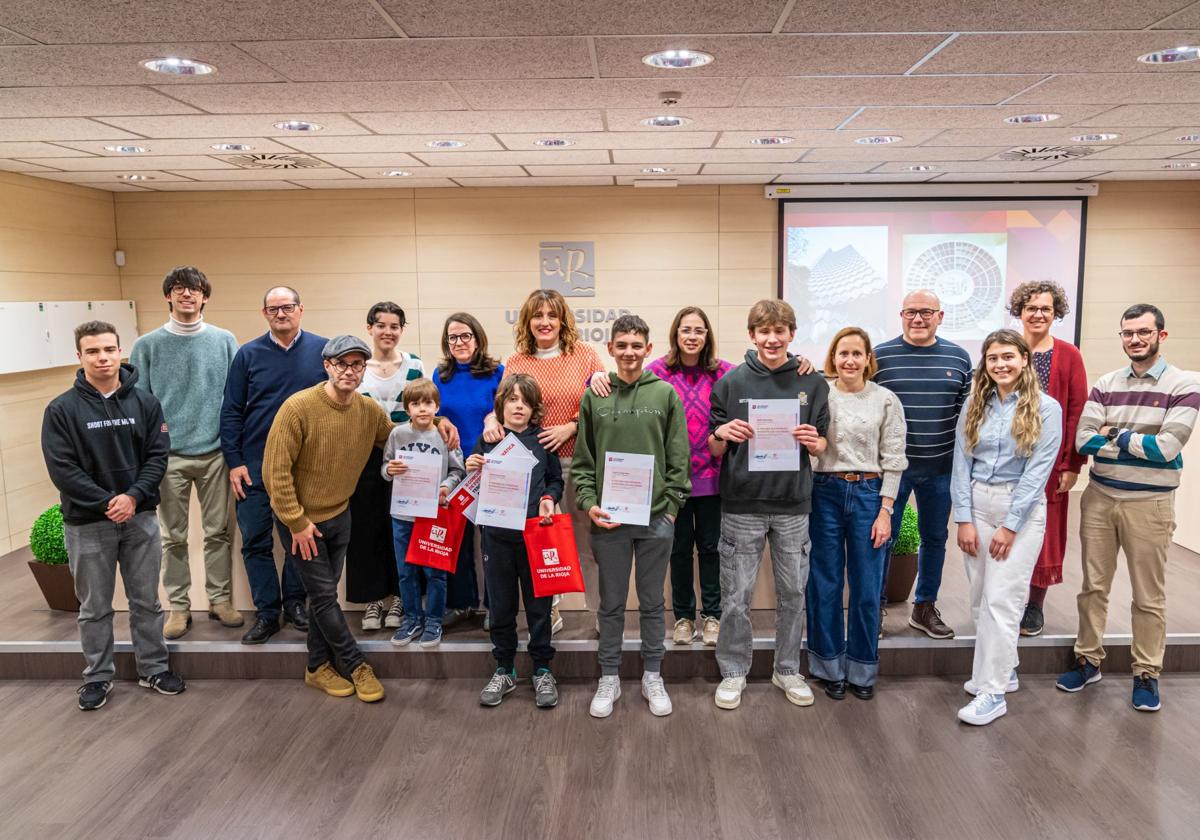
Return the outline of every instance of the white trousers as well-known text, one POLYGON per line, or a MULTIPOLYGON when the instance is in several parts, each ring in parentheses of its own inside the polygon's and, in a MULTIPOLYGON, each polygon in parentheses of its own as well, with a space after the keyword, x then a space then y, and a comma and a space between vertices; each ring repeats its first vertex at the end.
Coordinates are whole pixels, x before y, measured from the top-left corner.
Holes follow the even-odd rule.
POLYGON ((972 680, 979 691, 994 694, 1004 694, 1010 671, 1018 666, 1019 628, 1027 598, 1029 584, 1041 550, 1046 523, 1046 506, 1044 498, 1039 501, 1016 536, 1006 560, 996 560, 990 555, 989 546, 996 531, 1002 526, 1008 513, 1015 484, 990 485, 975 481, 972 486, 973 521, 979 538, 976 555, 964 554, 972 616, 976 629, 972 680))

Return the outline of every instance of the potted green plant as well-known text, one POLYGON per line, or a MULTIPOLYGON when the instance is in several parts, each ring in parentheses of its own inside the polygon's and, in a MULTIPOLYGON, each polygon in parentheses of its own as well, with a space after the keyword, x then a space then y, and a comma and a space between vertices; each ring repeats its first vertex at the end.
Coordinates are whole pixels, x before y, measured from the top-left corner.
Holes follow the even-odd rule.
POLYGON ((918 572, 918 552, 920 541, 917 512, 911 505, 906 505, 903 512, 900 529, 893 542, 888 574, 884 586, 884 600, 888 603, 893 603, 907 601, 912 590, 918 572))
POLYGON ((36 559, 27 563, 50 609, 78 612, 80 605, 75 593, 73 578, 70 570, 64 537, 64 523, 60 506, 56 504, 43 512, 35 521, 30 536, 30 548, 36 559))

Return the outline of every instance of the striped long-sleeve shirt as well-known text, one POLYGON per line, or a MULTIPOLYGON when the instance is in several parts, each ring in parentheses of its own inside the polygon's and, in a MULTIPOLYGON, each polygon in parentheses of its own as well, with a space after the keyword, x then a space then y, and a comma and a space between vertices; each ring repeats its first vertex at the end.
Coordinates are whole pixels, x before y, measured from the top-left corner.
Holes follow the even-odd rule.
POLYGON ((1092 389, 1080 418, 1075 443, 1080 453, 1093 456, 1090 476, 1099 489, 1113 496, 1145 498, 1150 494, 1166 494, 1178 487, 1183 463, 1181 452, 1195 426, 1200 408, 1200 386, 1193 375, 1169 364, 1162 358, 1144 374, 1139 376, 1128 366, 1104 375, 1092 389), (1102 426, 1116 426, 1121 433, 1111 442, 1098 432, 1102 426))
POLYGON ((941 338, 927 346, 912 345, 898 337, 874 347, 879 370, 873 380, 895 393, 903 406, 907 428, 906 451, 909 475, 944 475, 952 472, 956 422, 970 389, 972 366, 969 354, 961 346, 941 338))

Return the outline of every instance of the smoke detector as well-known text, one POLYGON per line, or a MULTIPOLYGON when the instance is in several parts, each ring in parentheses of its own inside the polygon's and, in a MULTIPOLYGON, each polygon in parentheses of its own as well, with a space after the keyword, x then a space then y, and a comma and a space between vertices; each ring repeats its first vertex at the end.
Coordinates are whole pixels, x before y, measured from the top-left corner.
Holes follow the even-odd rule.
POLYGON ((1044 146, 1016 147, 995 156, 997 160, 1035 162, 1064 161, 1080 158, 1096 153, 1098 149, 1082 146, 1053 146, 1044 146))
POLYGON ((323 162, 310 156, 298 154, 283 154, 261 153, 259 154, 246 154, 227 157, 223 159, 241 168, 250 169, 284 170, 321 168, 328 165, 323 162))

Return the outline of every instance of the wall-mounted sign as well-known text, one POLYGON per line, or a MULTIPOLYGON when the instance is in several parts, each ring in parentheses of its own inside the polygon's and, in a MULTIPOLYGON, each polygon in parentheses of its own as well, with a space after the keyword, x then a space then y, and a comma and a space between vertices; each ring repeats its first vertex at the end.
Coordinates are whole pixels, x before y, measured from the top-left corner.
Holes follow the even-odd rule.
POLYGON ((540 242, 540 279, 542 289, 558 291, 565 297, 595 297, 595 269, 594 242, 570 241, 540 242))

